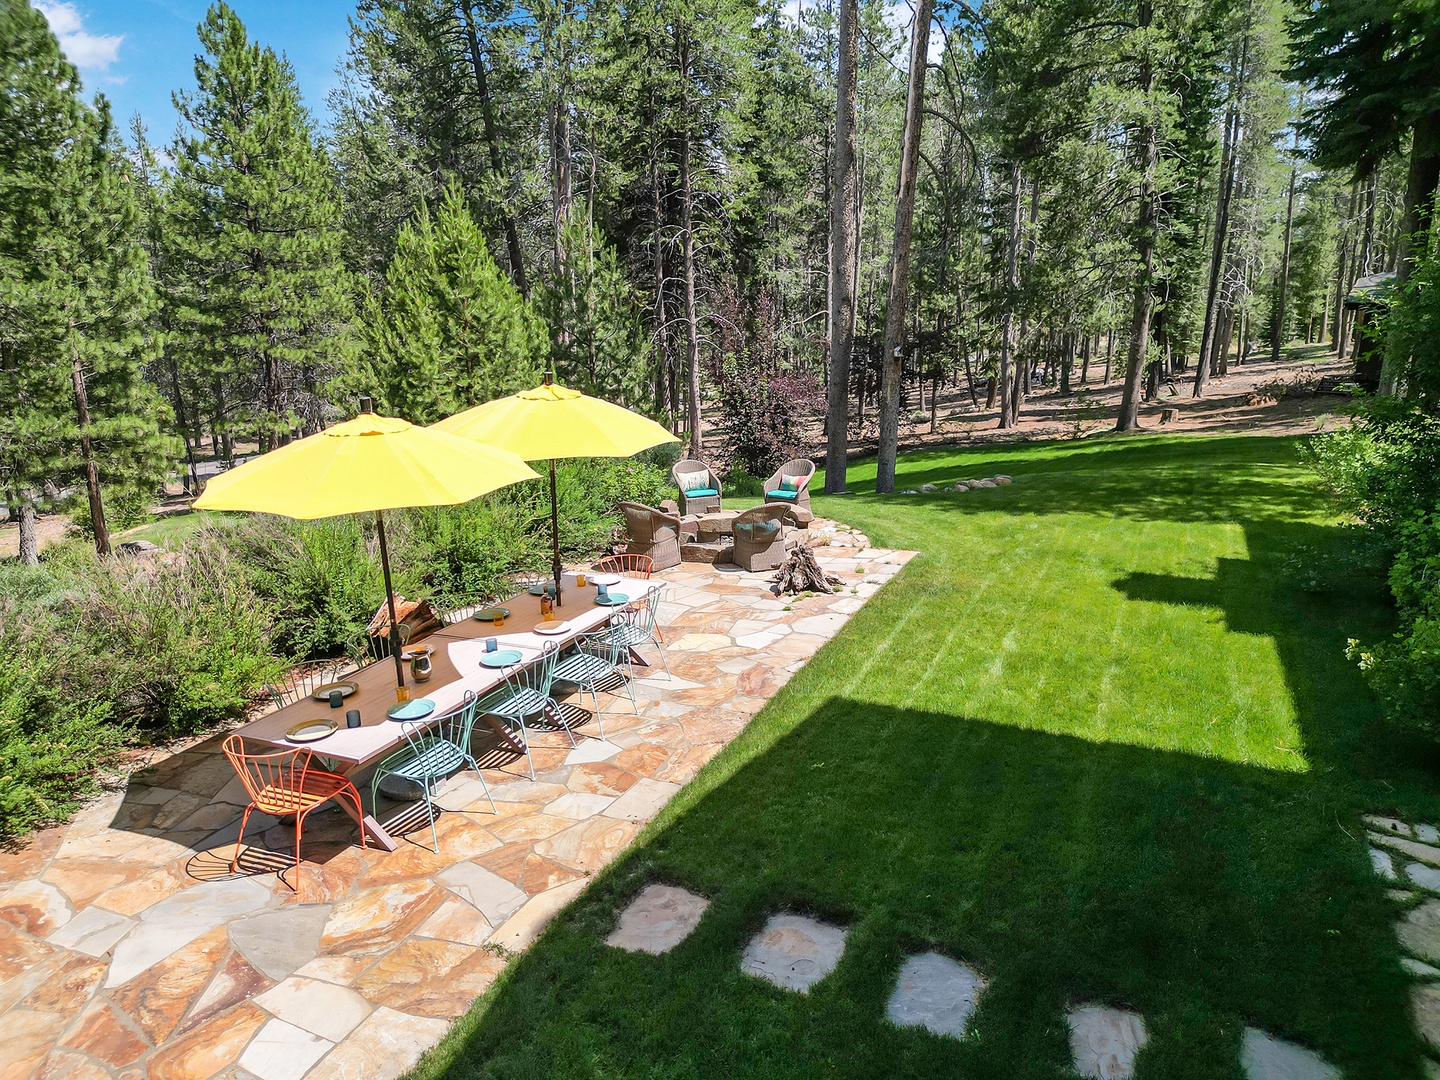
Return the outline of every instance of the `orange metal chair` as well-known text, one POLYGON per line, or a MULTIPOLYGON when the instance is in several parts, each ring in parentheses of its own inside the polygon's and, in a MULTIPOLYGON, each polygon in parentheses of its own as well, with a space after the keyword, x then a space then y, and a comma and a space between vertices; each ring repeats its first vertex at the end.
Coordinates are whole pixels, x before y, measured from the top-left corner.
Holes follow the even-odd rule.
MULTIPOLYGON (((230 870, 236 872, 245 828, 252 810, 278 817, 296 815, 296 867, 300 866, 300 848, 305 816, 314 808, 332 799, 348 798, 354 805, 357 819, 364 814, 359 794, 351 781, 335 773, 309 767, 313 751, 307 747, 247 755, 241 735, 230 735, 222 745, 223 752, 237 772, 251 800, 244 813, 230 870)), ((365 832, 360 828, 361 848, 366 846, 365 832)))
POLYGON ((594 570, 603 573, 615 573, 638 579, 650 579, 653 574, 653 560, 650 556, 642 554, 619 554, 605 557, 594 563, 594 570))

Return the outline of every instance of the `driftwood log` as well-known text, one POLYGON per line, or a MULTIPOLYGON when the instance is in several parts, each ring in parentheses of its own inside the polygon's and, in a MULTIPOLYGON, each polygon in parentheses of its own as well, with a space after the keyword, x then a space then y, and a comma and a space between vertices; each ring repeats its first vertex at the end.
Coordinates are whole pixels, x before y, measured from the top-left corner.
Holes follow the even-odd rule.
POLYGON ((824 574, 809 545, 798 545, 772 579, 778 585, 777 592, 781 596, 806 592, 834 594, 834 587, 842 582, 837 576, 824 574))

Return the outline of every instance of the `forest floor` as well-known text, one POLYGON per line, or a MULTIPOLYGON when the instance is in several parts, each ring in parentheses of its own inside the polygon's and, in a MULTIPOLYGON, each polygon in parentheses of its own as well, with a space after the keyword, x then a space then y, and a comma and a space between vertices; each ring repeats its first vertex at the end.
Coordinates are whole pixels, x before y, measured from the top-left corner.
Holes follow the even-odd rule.
MULTIPOLYGON (((1363 814, 1391 814, 1410 822, 1440 822, 1436 750, 1389 729, 1345 646, 1389 633, 1390 609, 1380 568, 1357 552, 1291 437, 1146 435, 907 453, 900 457, 897 488, 1006 472, 1015 483, 984 491, 875 496, 873 458, 850 466, 851 496, 815 497, 816 512, 859 526, 876 544, 920 551, 796 676, 472 1009, 414 1075, 425 1078, 619 1076, 1058 1078, 1071 1075, 1073 1010, 1085 1002, 1138 1013, 1148 1037, 1135 1062, 1136 1080, 1241 1080, 1243 1053, 1265 1052, 1265 1033, 1318 1054, 1350 1080, 1420 1078, 1427 1057, 1410 1015, 1434 989, 1407 976, 1394 925, 1436 906, 1372 872, 1363 814), (887 1006, 906 962, 931 951, 970 965, 984 982, 963 1039, 888 1022, 887 1006), (804 994, 775 986, 741 969, 774 915, 808 915, 844 932, 837 964, 804 994), (656 956, 606 945, 620 915, 653 882, 683 888, 709 904, 673 950, 656 956)), ((1319 1068, 1255 1075, 1338 1076, 1319 1068)))
MULTIPOLYGON (((1144 429, 1180 433, 1283 435, 1312 433, 1343 421, 1349 399, 1345 395, 1315 392, 1315 386, 1323 376, 1343 376, 1354 369, 1351 360, 1337 360, 1328 346, 1294 346, 1275 364, 1267 358, 1232 364, 1227 375, 1210 381, 1202 398, 1192 398, 1193 369, 1183 377, 1162 386, 1158 401, 1142 403, 1141 424, 1144 429), (1172 409, 1175 415, 1166 421, 1161 415, 1172 409)), ((936 425, 901 423, 901 450, 942 445, 977 445, 1084 438, 1112 429, 1118 411, 1123 383, 1097 381, 1103 368, 1092 367, 1090 383, 1075 383, 1069 396, 1052 387, 1037 389, 1024 404, 1018 426, 1004 431, 997 429, 998 410, 974 406, 967 391, 942 388, 936 425)), ((874 453, 878 429, 872 409, 852 433, 852 455, 874 453)), ((817 452, 823 456, 823 431, 818 420, 808 435, 817 452)), ((907 401, 907 412, 916 410, 917 400, 912 386, 907 401)))
MULTIPOLYGON (((1327 346, 1291 348, 1279 364, 1256 360, 1232 366, 1229 375, 1212 381, 1204 398, 1192 399, 1188 378, 1162 388, 1161 400, 1142 406, 1141 421, 1145 428, 1169 432, 1278 435, 1311 433, 1341 421, 1348 399, 1341 395, 1313 393, 1311 388, 1322 376, 1343 374, 1351 369, 1350 361, 1336 360, 1327 346), (1174 408, 1177 417, 1162 425, 1161 412, 1174 408)), ((1026 400, 1018 426, 1006 431, 996 430, 997 411, 974 408, 967 395, 953 389, 942 391, 935 431, 927 424, 901 426, 902 450, 943 445, 978 445, 1081 438, 1101 433, 1113 426, 1122 388, 1119 382, 1104 384, 1092 380, 1065 397, 1052 388, 1041 389, 1026 400)), ((166 522, 167 517, 186 514, 189 501, 176 495, 152 508, 159 521, 117 534, 116 541, 141 539, 162 544, 196 523, 166 522)), ((41 514, 37 529, 40 549, 64 539, 70 530, 68 514, 41 514)), ((877 430, 872 414, 857 424, 851 454, 873 453, 877 430)), ((18 555, 18 526, 12 521, 0 522, 0 559, 18 555)), ((822 427, 817 417, 808 436, 823 459, 822 427)))

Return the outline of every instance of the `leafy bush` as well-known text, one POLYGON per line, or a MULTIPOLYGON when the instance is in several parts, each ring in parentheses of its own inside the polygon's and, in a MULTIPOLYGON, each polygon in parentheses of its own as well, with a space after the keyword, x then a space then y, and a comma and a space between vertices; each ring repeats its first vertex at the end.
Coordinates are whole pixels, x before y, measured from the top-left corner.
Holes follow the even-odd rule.
POLYGON ((1314 439, 1306 450, 1311 464, 1337 496, 1342 509, 1371 527, 1387 534, 1433 511, 1440 503, 1440 418, 1422 411, 1413 404, 1391 398, 1368 399, 1359 406, 1354 424, 1314 439))
POLYGON ((723 470, 732 473, 738 469, 762 477, 769 475, 786 460, 801 456, 801 428, 805 417, 819 410, 820 392, 813 379, 787 369, 773 300, 763 293, 752 312, 745 312, 733 295, 724 316, 721 347, 708 372, 718 406, 718 427, 724 436, 723 470))
POLYGON ((266 649, 267 615, 234 560, 215 542, 203 539, 178 554, 161 559, 95 559, 56 608, 73 653, 61 678, 74 695, 109 702, 111 717, 122 725, 165 733, 197 731, 210 724, 242 715, 265 682, 279 673, 280 665, 266 649))
POLYGON ((1397 607, 1399 630, 1389 641, 1371 644, 1352 641, 1348 650, 1395 721, 1440 738, 1440 568, 1440 420, 1415 403, 1382 397, 1363 404, 1353 425, 1316 439, 1308 449, 1311 463, 1335 493, 1342 508, 1357 517, 1393 555, 1388 579, 1397 607))
MULTIPOLYGON (((385 594, 378 552, 367 537, 365 520, 351 516, 304 522, 258 514, 240 520, 233 528, 211 533, 211 542, 229 551, 269 617, 269 648, 277 655, 299 660, 338 656, 358 637, 385 594)), ((403 580, 396 583, 397 592, 414 594, 403 580)))
POLYGON ((110 704, 103 699, 72 694, 60 679, 76 652, 63 633, 53 606, 64 598, 67 578, 44 567, 31 569, 18 564, 0 564, 0 654, 6 659, 0 666, 0 837, 12 835, 66 816, 96 790, 99 771, 115 762, 124 742, 121 728, 111 722, 110 704))
POLYGON ((737 466, 731 470, 724 480, 727 493, 739 497, 757 497, 764 494, 764 478, 756 476, 749 472, 745 468, 737 466))

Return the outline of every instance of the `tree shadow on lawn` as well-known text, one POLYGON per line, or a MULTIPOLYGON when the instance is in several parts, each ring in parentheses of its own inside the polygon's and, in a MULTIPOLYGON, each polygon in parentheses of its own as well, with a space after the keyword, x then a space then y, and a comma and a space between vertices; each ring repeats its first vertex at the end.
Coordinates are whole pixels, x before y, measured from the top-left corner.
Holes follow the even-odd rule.
POLYGON ((876 1076, 1058 1077, 1068 1075, 1064 1011, 1067 1002, 1108 1001, 1141 1010, 1152 1035, 1141 1077, 1238 1077, 1239 1029, 1248 1022, 1316 1047, 1353 1079, 1419 1077, 1418 1055, 1385 892, 1370 875, 1363 847, 1339 830, 1355 813, 1345 793, 1323 779, 1173 753, 1032 732, 969 718, 835 698, 828 701, 623 859, 511 969, 469 1021, 461 1021, 430 1076, 876 1076), (969 1037, 961 1043, 893 1027, 884 1020, 885 1003, 906 955, 931 949, 971 962, 991 980, 969 1037), (807 997, 774 989, 739 972, 739 955, 770 913, 803 910, 853 928, 839 968, 807 997), (602 944, 618 913, 645 882, 680 883, 713 901, 698 929, 671 954, 628 954, 602 944))

